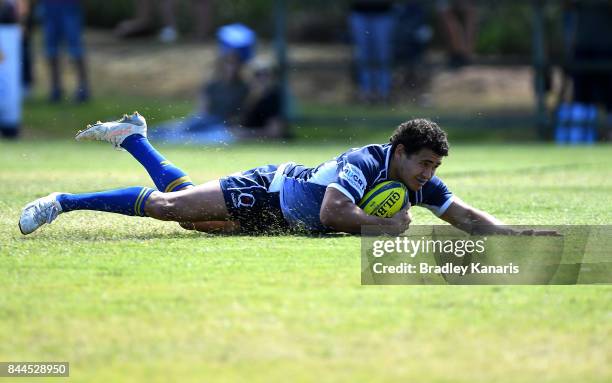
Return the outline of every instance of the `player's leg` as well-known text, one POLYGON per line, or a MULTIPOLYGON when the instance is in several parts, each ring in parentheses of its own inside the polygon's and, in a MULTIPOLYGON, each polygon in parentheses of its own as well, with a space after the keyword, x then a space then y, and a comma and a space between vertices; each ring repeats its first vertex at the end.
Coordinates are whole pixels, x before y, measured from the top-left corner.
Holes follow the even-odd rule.
MULTIPOLYGON (((183 228, 187 230, 194 230, 202 232, 213 233, 219 233, 228 234, 235 233, 240 231, 240 223, 236 221, 226 220, 228 221, 210 221, 188 222, 179 222, 179 225, 183 228)), ((196 187, 192 185, 189 185, 180 190, 185 190, 190 189, 196 187)))
POLYGON ((127 150, 147 171, 159 191, 167 193, 183 189, 187 186, 194 186, 194 184, 189 176, 181 169, 173 164, 154 148, 145 136, 138 135, 132 135, 126 138, 120 146, 127 150))
POLYGON ((19 225, 22 234, 28 234, 34 231, 46 223, 50 223, 61 213, 80 210, 88 210, 108 212, 131 216, 151 217, 159 220, 183 222, 194 221, 224 221, 229 219, 229 214, 225 204, 225 200, 218 181, 212 181, 203 185, 172 193, 162 193, 146 187, 134 187, 91 193, 72 194, 68 193, 55 193, 32 202, 25 207, 20 218, 19 225))
MULTIPOLYGON (((125 116, 120 120, 103 123, 99 122, 89 127, 84 131, 77 134, 76 140, 98 140, 110 142, 128 151, 146 169, 159 191, 170 192, 184 190, 195 186, 186 173, 171 163, 153 147, 147 138, 147 128, 145 118, 136 112, 130 116, 125 116)), ((207 232, 217 232, 230 233, 238 230, 239 226, 238 222, 224 221, 205 221, 201 222, 180 222, 181 227, 190 230, 195 230, 207 232)))
POLYGON ((225 221, 230 219, 225 200, 219 181, 215 180, 207 183, 175 192, 169 193, 153 192, 144 205, 144 211, 147 216, 157 219, 166 221, 187 222, 220 221, 225 221))
MULTIPOLYGON (((171 192, 191 188, 195 186, 186 173, 171 163, 153 147, 147 138, 147 128, 145 118, 136 112, 130 116, 125 115, 122 119, 103 123, 99 122, 76 135, 76 140, 97 140, 111 142, 117 147, 121 147, 130 153, 147 171, 159 190, 165 192, 171 192)), ((236 231, 239 226, 237 222, 219 221, 208 221, 204 222, 180 222, 181 227, 190 230, 195 230, 209 232, 222 232, 226 233, 236 231)))
POLYGON ((269 189, 277 169, 276 165, 269 165, 245 171, 240 176, 231 176, 196 186, 187 186, 182 190, 170 193, 153 192, 144 204, 144 215, 161 220, 179 222, 183 228, 209 232, 222 232, 229 233, 244 229, 250 230, 275 227, 279 229, 284 225, 278 197, 278 192, 270 194, 269 189))
POLYGON ((36 200, 26 205, 22 212, 19 222, 19 227, 22 234, 28 234, 33 232, 46 223, 51 223, 59 214, 77 210, 88 210, 101 211, 133 216, 144 216, 144 205, 155 189, 143 187, 130 187, 120 189, 91 193, 72 194, 66 193, 53 193, 45 197, 36 200))
POLYGON ((146 169, 159 191, 166 192, 181 190, 187 186, 194 185, 189 176, 182 170, 175 166, 156 150, 147 139, 147 125, 144 117, 135 112, 130 116, 124 115, 120 120, 89 125, 86 130, 79 132, 75 138, 79 141, 90 141, 94 140, 111 142, 115 147, 125 149, 146 169))
POLYGON ((149 188, 137 187, 95 193, 75 194, 58 194, 57 199, 61 206, 63 212, 78 210, 93 210, 111 212, 126 215, 144 216, 166 221, 187 222, 212 221, 223 221, 229 219, 229 215, 219 181, 210 181, 210 182, 180 191, 169 193, 163 193, 149 188))
MULTIPOLYGON (((191 188, 195 186, 187 174, 179 168, 175 166, 156 150, 147 139, 147 130, 146 121, 144 117, 135 112, 130 116, 125 115, 117 121, 101 122, 88 126, 86 130, 78 133, 76 139, 80 141, 93 140, 107 141, 129 152, 147 171, 158 189, 164 192, 171 192, 191 188)), ((237 222, 219 221, 207 221, 205 222, 180 222, 181 227, 186 229, 210 232, 235 232, 239 226, 237 222)))

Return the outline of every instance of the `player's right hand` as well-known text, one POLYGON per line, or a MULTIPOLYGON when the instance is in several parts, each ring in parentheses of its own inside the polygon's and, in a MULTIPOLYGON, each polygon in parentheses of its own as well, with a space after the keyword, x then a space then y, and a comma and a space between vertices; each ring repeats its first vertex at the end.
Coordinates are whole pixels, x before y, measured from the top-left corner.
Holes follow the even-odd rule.
POLYGON ((411 206, 409 202, 408 205, 390 218, 391 224, 397 232, 392 234, 398 235, 402 233, 407 230, 412 220, 412 218, 409 210, 411 206))

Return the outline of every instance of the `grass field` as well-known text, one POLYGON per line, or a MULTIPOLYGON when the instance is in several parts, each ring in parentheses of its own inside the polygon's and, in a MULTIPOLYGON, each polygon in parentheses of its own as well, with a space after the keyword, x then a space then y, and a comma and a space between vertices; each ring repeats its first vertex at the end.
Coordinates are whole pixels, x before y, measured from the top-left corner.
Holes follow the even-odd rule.
MULTIPOLYGON (((287 381, 546 382, 611 382, 612 290, 609 286, 462 286, 360 286, 360 238, 351 236, 310 237, 298 236, 225 237, 183 232, 176 224, 90 212, 68 213, 32 236, 21 236, 16 225, 22 205, 52 191, 77 192, 136 185, 152 185, 145 172, 127 153, 116 152, 104 144, 76 144, 63 139, 0 144, 0 361, 54 360, 71 362, 71 381, 242 381, 256 382, 287 381)), ((458 196, 512 224, 608 224, 612 222, 612 151, 609 145, 592 148, 562 148, 536 145, 478 146, 456 145, 438 173, 458 196)), ((203 181, 260 164, 292 160, 314 165, 346 149, 347 144, 309 144, 277 146, 251 145, 218 148, 164 147, 161 151, 198 181, 203 181)), ((428 212, 415 207, 416 223, 437 222, 428 212)))

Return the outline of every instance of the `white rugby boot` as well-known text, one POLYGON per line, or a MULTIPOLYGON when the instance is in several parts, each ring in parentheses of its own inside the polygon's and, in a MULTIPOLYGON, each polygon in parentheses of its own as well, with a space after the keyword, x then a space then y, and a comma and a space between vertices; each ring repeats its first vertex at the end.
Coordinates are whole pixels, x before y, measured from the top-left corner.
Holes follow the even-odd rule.
POLYGON ((23 210, 19 222, 19 228, 22 234, 26 235, 32 233, 44 224, 50 224, 62 212, 62 208, 57 198, 60 193, 51 193, 50 195, 38 199, 26 205, 23 210))
POLYGON ((99 121, 92 125, 88 125, 86 129, 78 132, 75 138, 78 141, 106 141, 111 143, 118 149, 123 149, 119 146, 129 135, 139 134, 147 138, 147 127, 145 118, 136 111, 131 116, 126 114, 120 119, 115 121, 103 122, 99 121))

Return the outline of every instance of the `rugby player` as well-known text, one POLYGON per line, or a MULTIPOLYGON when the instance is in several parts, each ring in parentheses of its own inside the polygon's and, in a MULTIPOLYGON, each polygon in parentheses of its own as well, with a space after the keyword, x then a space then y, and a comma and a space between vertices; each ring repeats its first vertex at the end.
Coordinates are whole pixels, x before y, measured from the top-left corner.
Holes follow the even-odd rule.
POLYGON ((211 232, 263 232, 301 230, 313 232, 337 232, 360 233, 362 225, 377 225, 390 234, 398 234, 407 230, 411 222, 410 206, 421 206, 428 209, 441 219, 469 233, 481 231, 508 233, 501 222, 485 212, 475 209, 454 195, 435 174, 449 150, 446 133, 434 122, 424 119, 416 119, 404 122, 395 130, 387 144, 377 144, 351 149, 330 160, 312 168, 290 162, 278 165, 263 166, 198 185, 194 184, 187 174, 163 157, 147 140, 147 125, 144 117, 136 112, 130 116, 124 115, 120 120, 90 125, 75 136, 77 141, 97 140, 106 141, 129 152, 148 172, 157 188, 136 187, 82 194, 54 193, 25 205, 19 221, 20 232, 30 234, 43 225, 51 223, 59 214, 77 210, 93 210, 179 222, 183 228, 211 232), (363 196, 376 184, 386 180, 401 181, 409 190, 409 205, 389 219, 368 215, 357 205, 363 196))

